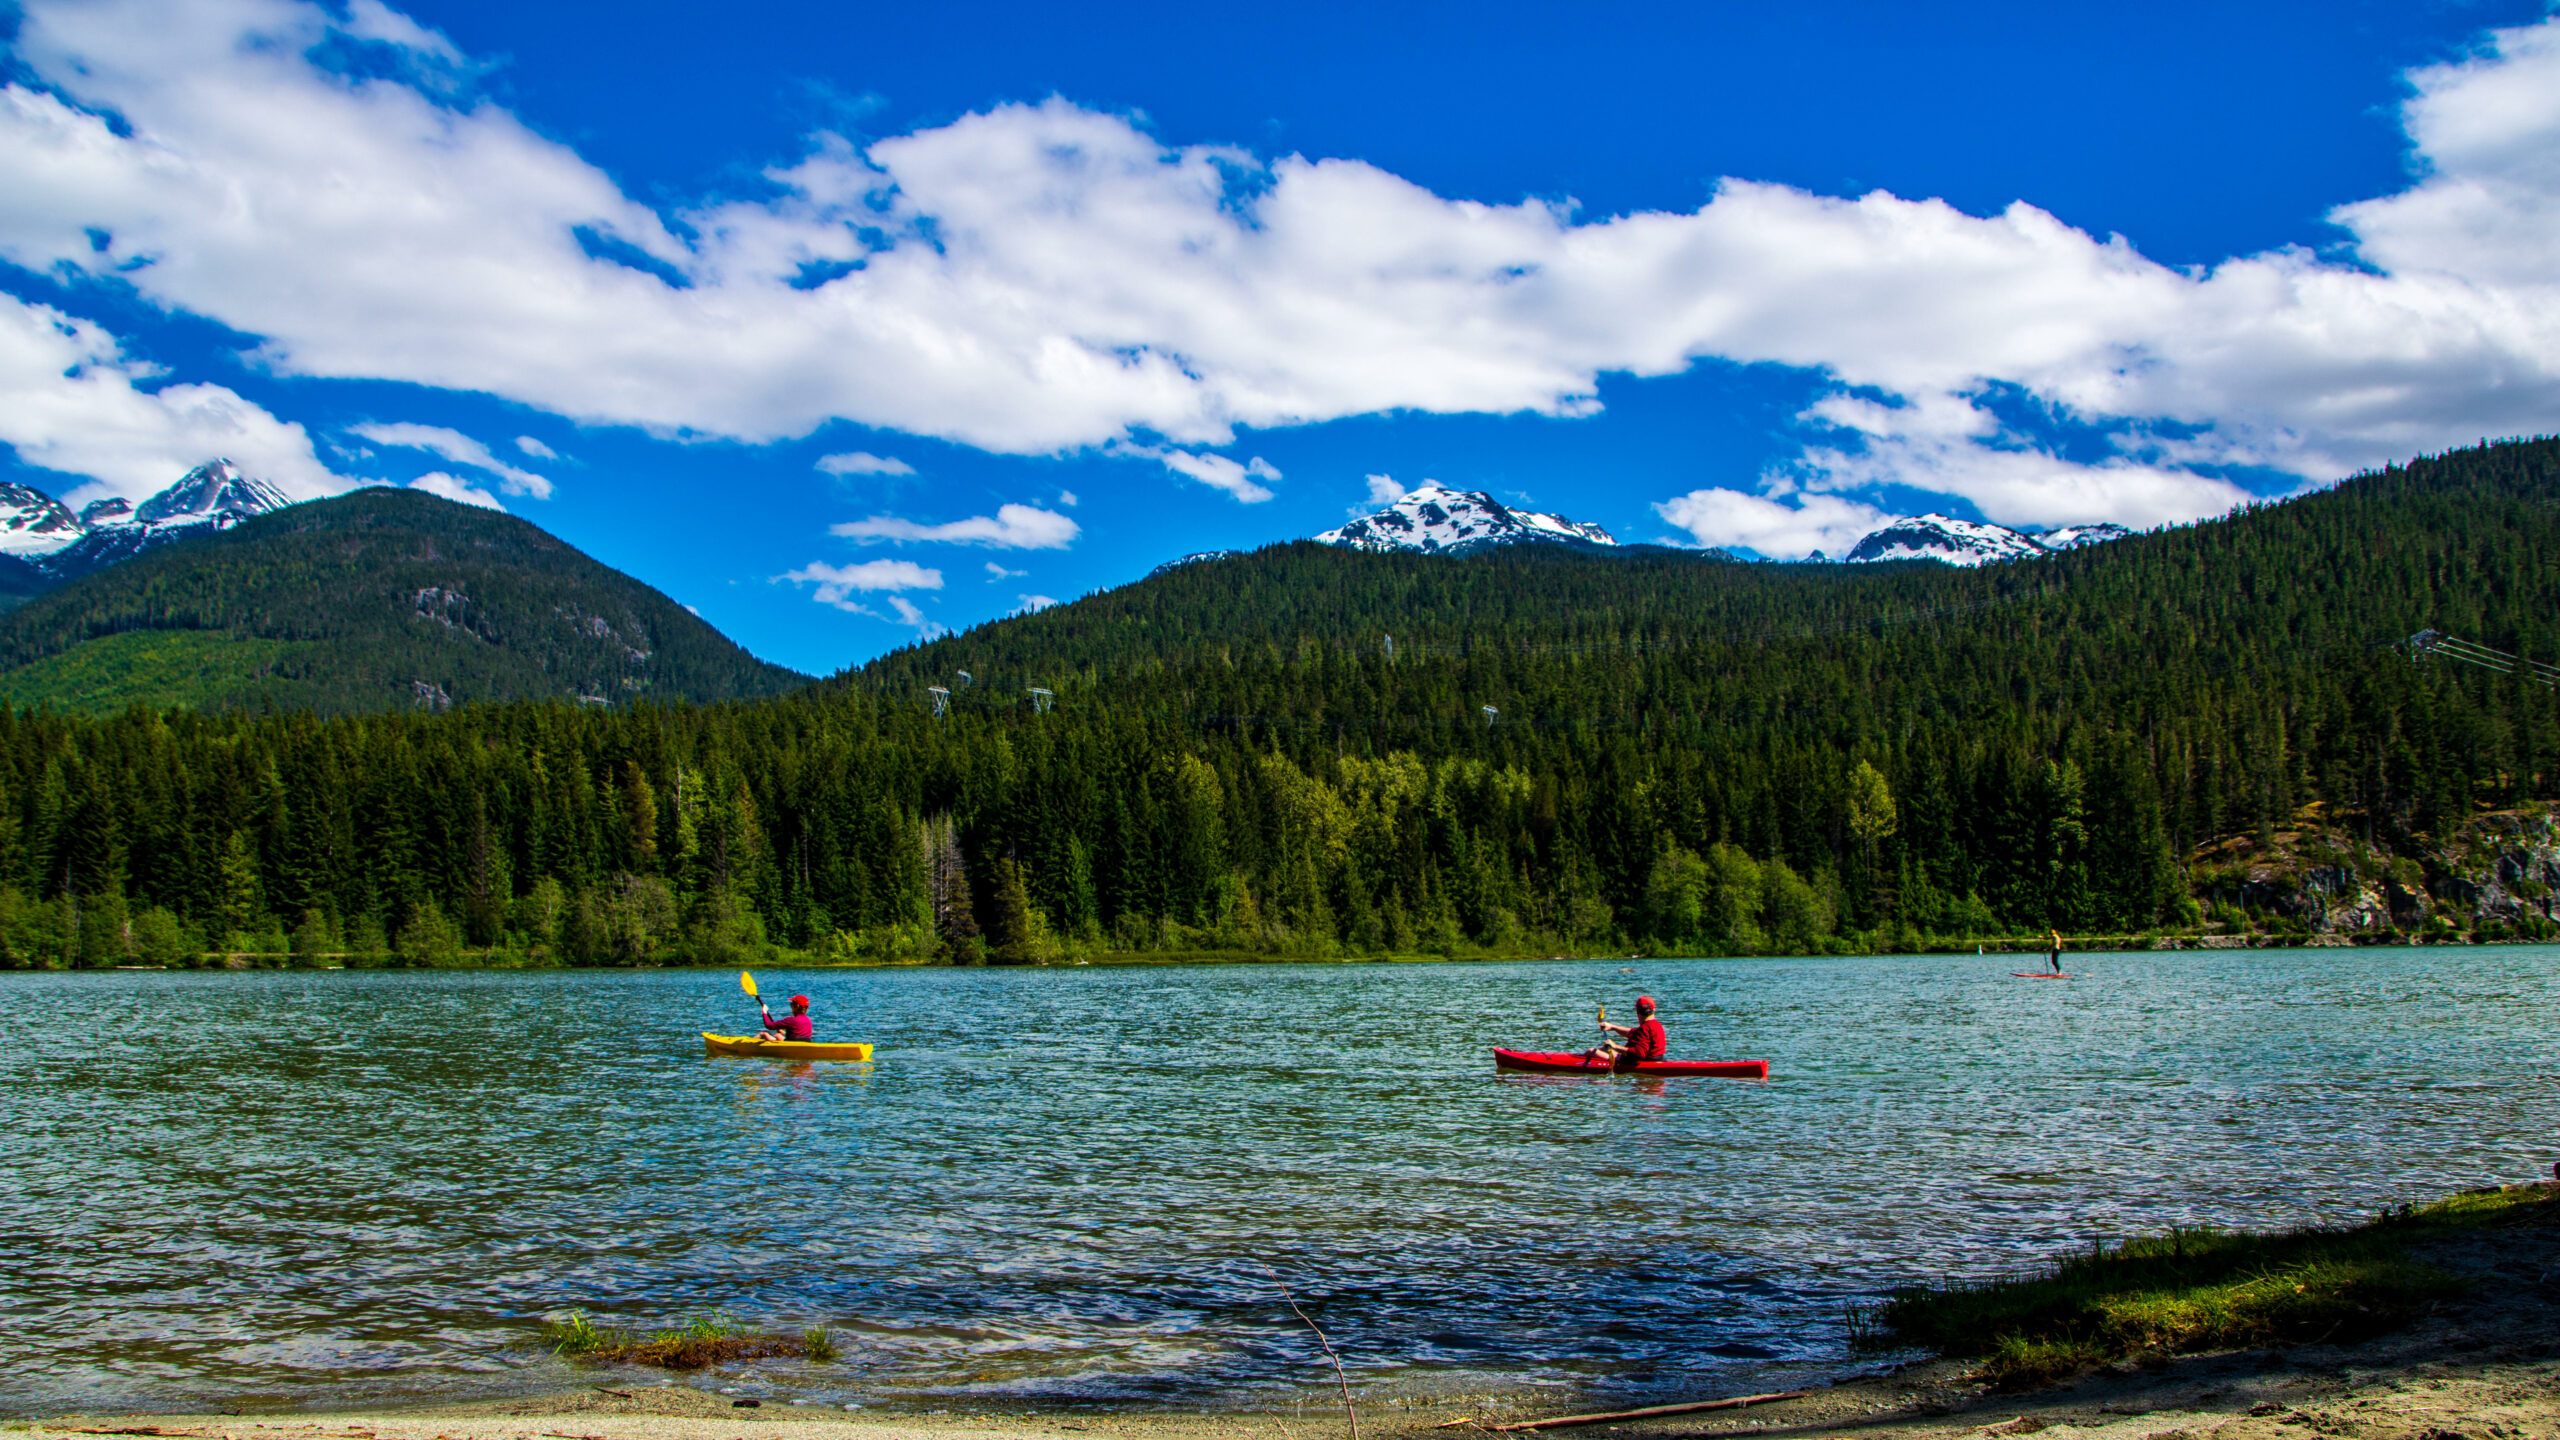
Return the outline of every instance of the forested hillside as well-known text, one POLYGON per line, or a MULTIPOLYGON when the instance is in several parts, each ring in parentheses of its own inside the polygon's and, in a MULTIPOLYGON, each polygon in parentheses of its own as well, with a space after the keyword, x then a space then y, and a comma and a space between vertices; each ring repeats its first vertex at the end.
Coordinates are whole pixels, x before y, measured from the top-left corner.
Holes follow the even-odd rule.
MULTIPOLYGON (((466 942, 579 960, 730 959, 779 943, 834 956, 1032 959, 1068 948, 1220 948, 1306 954, 1639 946, 1707 954, 1891 944, 2037 929, 2115 933, 2189 924, 2240 881, 2194 864, 2201 846, 2255 835, 2338 871, 2450 895, 2484 814, 2530 829, 2560 782, 2560 716, 2545 685, 2413 656, 2400 642, 2422 626, 2560 661, 2560 441, 2462 451, 2200 526, 1984 570, 1747 565, 1715 560, 1512 551, 1446 560, 1292 547, 1181 568, 1129 589, 900 653, 820 688, 767 701, 696 707, 473 706, 440 716, 14 715, 0 730, 0 934, 19 964, 183 952, 188 938, 300 934, 305 949, 400 947, 424 960, 466 942), (926 684, 953 689, 948 716, 933 716, 926 684)), ((2549 891, 2516 877, 2522 929, 2547 928, 2549 891)))
POLYGON ((370 489, 259 515, 220 533, 177 542, 65 584, 0 617, 0 702, 109 714, 130 704, 334 713, 449 706, 478 701, 584 697, 591 704, 643 699, 712 700, 780 693, 804 678, 758 660, 652 588, 601 564, 522 520, 409 490, 370 489))

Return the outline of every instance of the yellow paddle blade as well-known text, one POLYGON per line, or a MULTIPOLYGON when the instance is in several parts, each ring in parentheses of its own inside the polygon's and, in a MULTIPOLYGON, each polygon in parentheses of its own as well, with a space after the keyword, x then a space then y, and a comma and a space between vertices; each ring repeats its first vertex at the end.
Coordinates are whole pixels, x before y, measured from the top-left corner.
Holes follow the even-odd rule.
POLYGON ((1599 1007, 1598 1015, 1598 1019, 1601 1023, 1605 1023, 1606 1019, 1606 1014, 1605 1005, 1599 1007))
POLYGON ((755 982, 750 972, 741 971, 739 981, 743 992, 751 997, 757 997, 759 993, 755 982))

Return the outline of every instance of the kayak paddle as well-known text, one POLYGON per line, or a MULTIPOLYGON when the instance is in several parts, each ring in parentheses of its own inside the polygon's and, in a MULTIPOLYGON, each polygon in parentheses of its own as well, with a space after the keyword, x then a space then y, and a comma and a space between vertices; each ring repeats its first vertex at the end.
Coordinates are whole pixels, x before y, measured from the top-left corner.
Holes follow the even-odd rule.
POLYGON ((739 977, 740 985, 745 994, 752 998, 758 998, 760 1015, 770 1024, 770 1017, 761 1001, 757 986, 750 972, 742 970, 739 977))

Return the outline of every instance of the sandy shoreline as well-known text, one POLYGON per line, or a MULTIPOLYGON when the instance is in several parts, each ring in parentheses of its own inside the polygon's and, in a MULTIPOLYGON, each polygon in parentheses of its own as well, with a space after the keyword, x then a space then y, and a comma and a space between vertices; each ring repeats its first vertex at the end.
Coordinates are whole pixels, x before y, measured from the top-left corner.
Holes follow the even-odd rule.
MULTIPOLYGON (((2408 1245, 2411 1258, 2454 1272, 2471 1286, 2406 1329, 2357 1345, 2191 1355, 2145 1365, 2118 1364, 2060 1387, 2026 1394, 1997 1394, 1971 1379, 1965 1363, 1935 1359, 1822 1387, 1799 1399, 1734 1409, 1517 1433, 1594 1440, 1925 1440, 2051 1432, 2048 1440, 2308 1440, 2313 1434, 2355 1440, 2560 1440, 2560 1218, 2539 1205, 2528 1223, 2433 1236, 2408 1245)), ((716 1391, 717 1377, 664 1386, 599 1385, 547 1395, 413 1408, 374 1408, 326 1414, 76 1415, 0 1425, 0 1431, 45 1440, 78 1436, 177 1437, 181 1440, 1017 1440, 1032 1436, 1119 1436, 1142 1440, 1349 1440, 1343 1412, 1310 1400, 1302 1413, 1155 1411, 1026 1413, 1014 1406, 872 1416, 771 1402, 749 1408, 716 1391)), ((1509 1393, 1423 1394, 1362 1408, 1358 1433, 1378 1440, 1486 1436, 1504 1422, 1590 1411, 1566 1396, 1509 1393)))

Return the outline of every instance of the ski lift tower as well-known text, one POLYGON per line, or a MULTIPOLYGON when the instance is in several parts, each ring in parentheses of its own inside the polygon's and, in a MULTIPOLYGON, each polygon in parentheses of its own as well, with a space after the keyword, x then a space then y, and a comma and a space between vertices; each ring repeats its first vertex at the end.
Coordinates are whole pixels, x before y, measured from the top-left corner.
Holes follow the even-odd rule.
POLYGON ((951 693, 947 687, 934 686, 927 689, 932 698, 933 716, 938 719, 946 715, 951 693))
POLYGON ((1485 705, 1480 707, 1488 728, 1492 728, 1498 720, 1499 712, 1497 708, 1491 705, 1485 705))
POLYGON ((974 684, 974 677, 970 672, 963 670, 955 672, 961 684, 961 688, 967 688, 974 684))
POLYGON ((1054 703, 1054 693, 1050 689, 1035 686, 1028 688, 1027 693, 1032 697, 1036 714, 1047 714, 1054 703))

